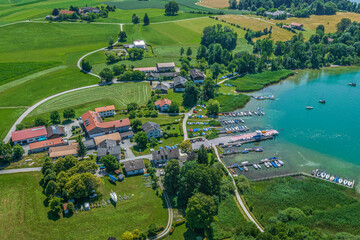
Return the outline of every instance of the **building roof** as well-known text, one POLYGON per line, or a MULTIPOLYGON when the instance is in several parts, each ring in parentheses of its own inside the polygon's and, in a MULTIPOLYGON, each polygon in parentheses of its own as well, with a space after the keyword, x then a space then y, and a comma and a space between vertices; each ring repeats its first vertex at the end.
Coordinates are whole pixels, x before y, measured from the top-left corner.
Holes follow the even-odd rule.
POLYGON ((146 76, 149 77, 174 77, 178 75, 178 73, 176 72, 149 72, 151 73, 147 73, 146 76))
POLYGON ((130 122, 128 118, 124 119, 116 120, 107 122, 103 122, 98 112, 88 111, 82 115, 82 119, 87 132, 88 132, 96 128, 96 127, 101 128, 109 128, 114 127, 116 128, 126 126, 130 126, 130 122))
POLYGON ((278 10, 274 12, 272 12, 266 11, 265 14, 274 16, 278 16, 283 14, 286 12, 284 11, 278 10))
POLYGON ((51 147, 49 150, 49 156, 50 158, 54 158, 71 155, 76 155, 77 153, 78 147, 78 143, 71 143, 70 145, 54 147, 51 147))
POLYGON ((91 139, 87 140, 83 142, 85 147, 89 149, 90 148, 95 148, 96 145, 95 144, 94 139, 91 139))
POLYGON ((121 153, 121 148, 117 143, 115 140, 107 139, 100 143, 100 145, 97 150, 97 155, 98 157, 102 157, 108 155, 108 154, 113 155, 120 155, 121 153))
POLYGON ((168 91, 169 87, 164 84, 159 84, 154 88, 157 90, 164 90, 168 91))
POLYGON ((291 26, 285 25, 283 25, 282 28, 287 28, 291 29, 291 26))
POLYGON ((136 40, 132 43, 136 46, 141 46, 145 45, 145 41, 143 40, 136 40))
POLYGON ((134 134, 134 132, 132 131, 126 131, 128 132, 124 132, 120 133, 121 138, 127 138, 129 136, 133 136, 134 134))
POLYGON ((136 160, 128 161, 127 160, 124 164, 125 171, 128 172, 138 170, 146 168, 145 167, 144 161, 140 159, 136 160))
POLYGON ((180 155, 179 149, 160 149, 156 151, 152 151, 152 154, 153 160, 164 160, 173 159, 177 159, 181 156, 180 155))
POLYGON ((143 130, 147 133, 151 132, 155 130, 161 130, 160 125, 156 123, 152 122, 147 122, 142 125, 143 130))
POLYGON ((175 67, 175 63, 174 62, 171 62, 167 63, 158 63, 156 64, 157 68, 168 68, 173 67, 174 68, 175 67))
POLYGON ((174 87, 176 87, 178 85, 185 85, 187 81, 187 79, 181 76, 178 76, 173 79, 174 83, 174 87))
POLYGON ((67 210, 68 203, 63 203, 63 209, 64 211, 67 210))
POLYGON ((29 144, 29 149, 32 150, 41 148, 46 147, 50 147, 56 145, 64 144, 64 140, 60 137, 61 138, 57 138, 43 141, 35 142, 29 144))
POLYGON ((62 10, 61 9, 60 14, 69 14, 70 15, 74 13, 74 11, 62 10))
POLYGON ((157 68, 155 67, 146 67, 142 68, 133 68, 133 71, 148 72, 156 72, 157 70, 157 68))
POLYGON ((302 27, 303 25, 304 24, 292 22, 291 25, 291 26, 302 27))
POLYGON ((96 146, 97 145, 98 145, 104 141, 108 139, 109 140, 113 140, 119 142, 121 139, 120 133, 116 132, 115 133, 103 135, 96 137, 93 138, 96 146))
POLYGON ((65 133, 63 127, 54 125, 53 126, 49 126, 46 128, 47 132, 47 136, 50 137, 53 135, 65 135, 65 133))
POLYGON ((109 105, 111 106, 98 107, 100 108, 95 108, 95 112, 101 112, 114 110, 113 111, 115 110, 115 106, 113 105, 109 105))
POLYGON ((200 77, 205 78, 206 76, 203 72, 196 68, 194 68, 190 70, 190 74, 192 78, 200 77))
POLYGON ((45 126, 38 126, 40 127, 36 127, 22 130, 12 132, 12 141, 15 142, 16 142, 32 138, 34 138, 42 136, 47 135, 47 131, 45 126))
POLYGON ((171 105, 171 100, 165 98, 160 100, 159 100, 155 102, 155 106, 160 106, 161 107, 165 105, 171 105))

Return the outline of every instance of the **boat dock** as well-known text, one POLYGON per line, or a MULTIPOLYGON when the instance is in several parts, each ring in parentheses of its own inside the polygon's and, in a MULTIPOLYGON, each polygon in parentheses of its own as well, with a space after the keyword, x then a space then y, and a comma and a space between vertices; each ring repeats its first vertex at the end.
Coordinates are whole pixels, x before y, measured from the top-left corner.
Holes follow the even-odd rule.
POLYGON ((250 168, 251 169, 259 170, 263 168, 279 168, 283 166, 284 164, 284 162, 276 157, 272 157, 268 159, 266 158, 259 161, 260 162, 251 163, 247 161, 243 162, 240 164, 235 163, 229 166, 228 167, 228 168, 232 173, 235 176, 239 175, 239 174, 248 172, 250 168))
POLYGON ((245 143, 259 141, 263 140, 275 138, 274 137, 279 134, 279 132, 275 130, 261 130, 263 131, 258 130, 257 131, 236 136, 231 137, 231 141, 229 142, 240 142, 245 143))
POLYGON ((217 114, 220 116, 229 117, 248 117, 257 116, 261 116, 265 115, 265 112, 260 109, 258 109, 254 111, 248 111, 232 112, 225 112, 217 114))
POLYGON ((250 97, 251 97, 257 100, 273 100, 275 99, 274 95, 270 95, 256 96, 251 95, 250 97))

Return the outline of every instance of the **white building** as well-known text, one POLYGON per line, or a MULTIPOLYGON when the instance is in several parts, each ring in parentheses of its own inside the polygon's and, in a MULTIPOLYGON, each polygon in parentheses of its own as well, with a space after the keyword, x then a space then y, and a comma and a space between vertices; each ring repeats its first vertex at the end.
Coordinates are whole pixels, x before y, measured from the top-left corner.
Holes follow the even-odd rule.
POLYGON ((134 47, 136 48, 140 48, 145 49, 146 47, 145 41, 143 40, 135 40, 133 43, 134 47))

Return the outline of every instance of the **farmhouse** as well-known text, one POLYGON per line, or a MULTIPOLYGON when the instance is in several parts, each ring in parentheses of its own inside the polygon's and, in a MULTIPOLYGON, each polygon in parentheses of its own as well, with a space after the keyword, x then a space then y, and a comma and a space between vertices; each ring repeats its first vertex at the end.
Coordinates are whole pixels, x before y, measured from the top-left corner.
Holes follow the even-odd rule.
POLYGON ((50 147, 63 146, 67 144, 62 138, 54 138, 56 139, 52 139, 38 142, 34 142, 29 144, 29 148, 28 152, 29 154, 42 152, 47 151, 48 151, 50 147))
POLYGON ((103 117, 113 116, 114 115, 115 107, 114 105, 109 105, 111 106, 107 106, 96 108, 95 107, 95 112, 99 113, 100 116, 103 117))
POLYGON ((117 141, 109 139, 106 139, 99 144, 97 150, 97 159, 101 159, 103 157, 107 155, 111 155, 115 157, 118 160, 120 160, 121 149, 119 143, 118 145, 117 141))
POLYGON ((282 28, 290 30, 291 28, 292 30, 291 26, 285 25, 283 25, 282 28))
POLYGON ((173 83, 174 89, 174 91, 177 92, 184 92, 185 90, 185 85, 187 81, 187 79, 181 76, 180 76, 173 78, 174 84, 173 83))
POLYGON ((134 47, 136 48, 140 48, 145 49, 146 47, 145 41, 143 40, 135 40, 133 43, 134 47))
POLYGON ((196 83, 203 83, 206 77, 206 76, 203 72, 198 69, 195 68, 190 70, 190 76, 192 80, 196 83))
POLYGON ((58 158, 72 155, 73 156, 77 156, 78 147, 78 143, 71 143, 70 145, 54 147, 50 147, 49 152, 49 157, 53 159, 57 159, 58 158))
POLYGON ((133 68, 133 71, 138 71, 146 73, 155 72, 157 72, 157 68, 155 67, 144 67, 142 68, 133 68))
POLYGON ((147 133, 148 139, 152 138, 152 137, 156 138, 160 138, 163 134, 163 133, 161 129, 159 124, 152 122, 147 122, 142 125, 143 130, 147 133))
POLYGON ((88 111, 82 115, 82 119, 84 124, 84 127, 89 137, 90 138, 116 132, 122 132, 129 131, 130 129, 130 122, 128 118, 124 119, 116 120, 107 122, 103 122, 101 118, 99 113, 91 111, 88 111))
POLYGON ((297 23, 292 22, 290 26, 292 27, 290 28, 301 30, 303 30, 303 24, 297 23))
POLYGON ((129 176, 139 174, 143 174, 144 172, 145 165, 143 160, 139 159, 139 160, 126 161, 124 164, 124 168, 127 176, 129 176))
POLYGON ((47 131, 45 126, 38 126, 40 127, 36 127, 22 130, 12 132, 12 140, 14 144, 19 144, 21 145, 30 143, 38 141, 46 140, 47 138, 47 131))
POLYGON ((161 111, 168 111, 169 108, 171 104, 171 100, 167 99, 164 98, 164 99, 156 101, 155 104, 155 108, 160 110, 161 111))
POLYGON ((167 94, 168 92, 169 87, 167 85, 163 84, 158 84, 155 88, 155 90, 159 90, 161 93, 162 94, 167 94))
POLYGON ((174 62, 170 62, 168 63, 157 63, 156 65, 158 72, 167 72, 174 71, 175 69, 175 64, 174 62))
POLYGON ((157 80, 161 78, 167 79, 171 79, 177 76, 178 76, 179 72, 149 72, 151 73, 147 73, 146 76, 148 80, 157 80))
POLYGON ((65 134, 63 127, 58 126, 54 125, 53 126, 49 126, 45 129, 47 129, 47 138, 49 139, 53 139, 63 137, 65 134))
POLYGON ((64 10, 59 10, 61 11, 59 12, 60 14, 71 15, 76 12, 72 11, 64 10))
POLYGON ((59 18, 59 16, 49 15, 47 15, 45 19, 46 20, 50 20, 57 21, 59 18))
POLYGON ((180 155, 179 149, 160 149, 156 151, 152 151, 152 155, 153 161, 155 164, 162 164, 171 159, 177 159, 181 156, 180 155))
POLYGON ((85 7, 81 9, 80 8, 80 12, 84 13, 88 13, 90 12, 94 13, 98 13, 102 12, 97 8, 89 7, 85 7))

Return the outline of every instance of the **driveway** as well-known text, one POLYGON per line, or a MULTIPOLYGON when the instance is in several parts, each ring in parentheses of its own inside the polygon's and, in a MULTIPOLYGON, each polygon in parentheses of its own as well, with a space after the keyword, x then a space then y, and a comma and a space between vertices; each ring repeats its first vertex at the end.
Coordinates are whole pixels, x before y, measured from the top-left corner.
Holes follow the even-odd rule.
POLYGON ((64 139, 65 138, 69 139, 72 135, 72 127, 75 126, 80 128, 80 125, 78 120, 75 120, 67 124, 61 125, 64 129, 65 135, 64 139))

